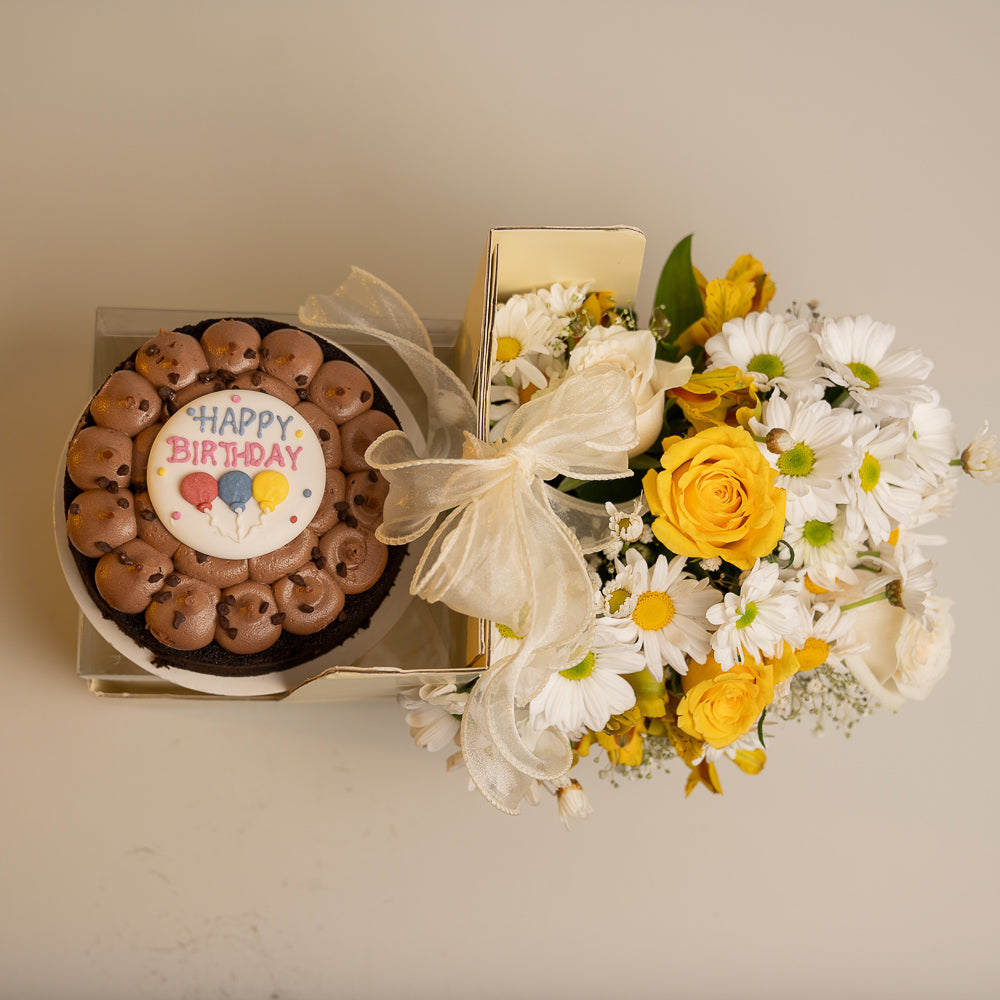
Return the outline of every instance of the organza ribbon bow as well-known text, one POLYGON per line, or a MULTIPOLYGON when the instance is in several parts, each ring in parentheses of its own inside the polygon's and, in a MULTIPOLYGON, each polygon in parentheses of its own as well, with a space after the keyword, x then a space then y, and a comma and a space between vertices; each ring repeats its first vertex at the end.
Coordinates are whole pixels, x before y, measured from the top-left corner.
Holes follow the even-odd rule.
MULTIPOLYGON (((461 614, 501 623, 522 638, 515 653, 492 664, 477 682, 462 720, 461 741, 464 760, 477 787, 497 808, 514 813, 532 781, 558 778, 570 768, 573 758, 567 737, 553 730, 535 731, 528 722, 526 705, 553 672, 574 665, 586 655, 592 637, 595 595, 583 554, 603 541, 593 529, 594 507, 563 497, 544 482, 560 475, 582 480, 612 479, 629 475, 626 452, 636 441, 636 413, 626 374, 615 364, 600 364, 569 377, 523 404, 510 419, 503 441, 493 445, 474 436, 467 428, 475 403, 456 377, 431 355, 423 357, 420 366, 434 371, 428 396, 430 423, 462 428, 461 449, 443 428, 428 433, 430 457, 418 455, 409 437, 401 431, 388 432, 371 445, 365 457, 390 483, 378 536, 388 544, 405 544, 421 536, 447 511, 419 561, 409 590, 426 601, 441 601, 461 614)), ((354 301, 358 293, 342 286, 333 297, 311 299, 299 314, 307 325, 360 330, 358 323, 347 327, 336 318, 359 313, 337 307, 340 300, 354 301)), ((363 294, 371 295, 373 277, 354 271, 346 284, 360 281, 363 294)), ((366 326, 370 334, 390 344, 399 337, 366 326)), ((365 311, 399 315, 401 310, 365 307, 365 311)), ((386 285, 379 294, 399 298, 386 285)))

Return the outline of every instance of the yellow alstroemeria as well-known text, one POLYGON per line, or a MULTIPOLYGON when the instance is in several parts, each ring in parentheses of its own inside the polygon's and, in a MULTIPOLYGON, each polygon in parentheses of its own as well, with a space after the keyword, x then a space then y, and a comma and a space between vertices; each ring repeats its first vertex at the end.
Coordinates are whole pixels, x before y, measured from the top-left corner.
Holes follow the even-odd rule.
POLYGON ((746 773, 753 775, 760 773, 765 765, 766 761, 766 755, 764 751, 760 749, 750 750, 741 749, 737 750, 733 759, 735 764, 746 773))
POLYGON ((588 756, 591 747, 595 741, 607 752, 609 762, 615 765, 636 766, 642 763, 643 755, 642 735, 645 731, 645 720, 636 706, 621 715, 612 717, 604 731, 596 733, 588 731, 572 746, 576 757, 588 756))
POLYGON ((637 673, 626 675, 625 679, 629 682, 636 694, 636 705, 642 716, 648 719, 659 719, 666 715, 668 697, 666 693, 666 686, 663 680, 658 681, 645 669, 637 673))
POLYGON ((775 294, 775 286, 761 263, 750 254, 739 256, 724 278, 709 281, 695 268, 695 277, 704 302, 704 316, 693 324, 679 336, 677 342, 682 352, 703 344, 714 334, 720 332, 724 323, 732 319, 743 318, 751 312, 763 311, 775 294))
POLYGON ((722 424, 738 424, 746 429, 750 418, 760 416, 760 404, 755 383, 735 366, 730 366, 694 374, 683 387, 668 390, 668 395, 676 400, 685 416, 696 432, 722 424))
POLYGON ((605 318, 609 318, 613 322, 617 319, 616 301, 614 295, 610 292, 604 291, 590 292, 584 300, 581 310, 589 319, 593 326, 602 325, 605 318))

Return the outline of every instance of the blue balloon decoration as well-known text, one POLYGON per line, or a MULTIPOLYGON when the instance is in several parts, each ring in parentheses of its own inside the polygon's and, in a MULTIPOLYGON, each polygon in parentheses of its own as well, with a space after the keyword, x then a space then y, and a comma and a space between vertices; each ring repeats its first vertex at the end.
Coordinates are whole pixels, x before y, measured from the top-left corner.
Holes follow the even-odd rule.
POLYGON ((244 510, 247 502, 252 498, 252 478, 244 472, 238 470, 234 470, 224 474, 218 481, 218 495, 237 515, 244 510))

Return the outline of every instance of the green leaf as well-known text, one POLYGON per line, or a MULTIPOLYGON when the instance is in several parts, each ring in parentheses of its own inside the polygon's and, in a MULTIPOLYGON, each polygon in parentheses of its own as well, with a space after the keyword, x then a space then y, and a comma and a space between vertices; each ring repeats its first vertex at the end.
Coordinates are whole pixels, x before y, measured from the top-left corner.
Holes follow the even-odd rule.
POLYGON ((691 247, 693 233, 679 242, 672 251, 661 273, 654 300, 654 309, 658 307, 665 313, 670 322, 669 342, 674 340, 704 315, 704 305, 698 287, 691 261, 691 247))
POLYGON ((767 712, 766 707, 762 712, 758 721, 757 730, 758 738, 762 747, 765 746, 763 725, 767 712))

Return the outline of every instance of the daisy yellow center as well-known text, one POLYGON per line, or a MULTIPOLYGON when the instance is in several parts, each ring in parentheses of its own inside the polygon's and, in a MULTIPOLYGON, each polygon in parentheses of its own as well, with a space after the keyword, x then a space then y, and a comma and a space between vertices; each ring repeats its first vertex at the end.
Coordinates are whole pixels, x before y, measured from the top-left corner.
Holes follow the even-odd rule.
POLYGON ((595 665, 595 657, 593 652, 589 652, 579 663, 572 667, 566 669, 559 672, 561 676, 573 681, 581 680, 590 676, 594 669, 595 665))
POLYGON ((612 592, 608 600, 608 606, 610 613, 615 614, 632 594, 628 591, 620 588, 612 592))
POLYGON ((867 389, 874 389, 878 387, 880 381, 875 371, 870 367, 860 362, 853 362, 846 365, 849 369, 856 377, 864 382, 867 389))
POLYGON ((804 647, 795 653, 801 670, 807 670, 814 669, 827 661, 830 651, 830 647, 825 641, 816 637, 809 637, 806 641, 804 647))
POLYGON ((878 485, 880 478, 880 464, 871 454, 866 452, 859 470, 859 477, 862 490, 866 492, 871 492, 878 485))
POLYGON ((780 472, 786 475, 797 477, 808 475, 812 470, 814 463, 814 452, 805 444, 800 442, 790 449, 784 452, 779 456, 777 464, 780 472))
POLYGON ((776 355, 763 353, 755 356, 750 360, 747 366, 748 371, 759 373, 764 375, 768 380, 772 380, 783 375, 784 371, 784 367, 782 362, 776 355))
POLYGON ((523 637, 517 634, 509 627, 501 623, 497 623, 496 627, 501 636, 506 639, 521 640, 523 637))
POLYGON ((647 591, 640 595, 632 614, 633 621, 644 631, 655 631, 663 628, 671 622, 675 613, 674 605, 672 599, 665 593, 653 591, 647 591))
POLYGON ((821 547, 827 544, 833 540, 834 536, 833 528, 829 523, 817 520, 808 520, 803 527, 803 536, 805 540, 810 546, 817 547, 821 547))
POLYGON ((508 362, 518 357, 521 353, 522 345, 516 338, 504 336, 499 338, 497 344, 497 362, 508 362))
POLYGON ((753 623, 758 613, 757 605, 753 602, 749 601, 746 606, 743 614, 736 620, 735 627, 738 629, 744 629, 753 623))

